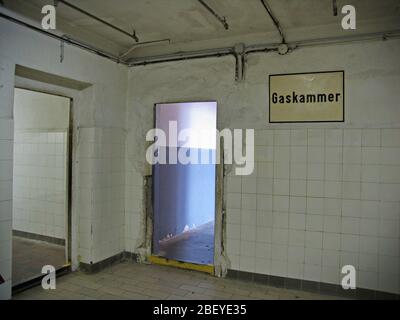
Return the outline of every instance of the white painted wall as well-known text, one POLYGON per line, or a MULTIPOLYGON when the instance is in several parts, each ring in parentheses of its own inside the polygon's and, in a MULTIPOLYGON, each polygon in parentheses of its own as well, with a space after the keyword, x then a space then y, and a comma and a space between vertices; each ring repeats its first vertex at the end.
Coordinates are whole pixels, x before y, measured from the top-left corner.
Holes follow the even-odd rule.
MULTIPOLYGON (((231 269, 338 284, 341 266, 352 263, 358 270, 358 287, 400 293, 400 231, 400 110, 399 106, 400 78, 400 41, 388 41, 330 46, 301 49, 285 56, 274 54, 256 54, 248 57, 246 80, 240 84, 234 83, 234 59, 224 58, 170 63, 134 68, 129 71, 129 86, 126 127, 128 131, 126 148, 127 170, 130 175, 128 183, 131 197, 139 197, 140 176, 150 173, 145 163, 145 133, 153 126, 153 105, 160 102, 177 101, 218 100, 218 128, 256 128, 256 171, 250 177, 235 177, 230 174, 225 192, 227 211, 227 249, 231 269), (334 124, 268 124, 268 74, 344 70, 346 82, 346 122, 334 124)), ((143 218, 138 203, 126 202, 126 219, 128 223, 126 246, 130 250, 142 242, 142 231, 128 224, 135 224, 143 218)))
MULTIPOLYGON (((20 65, 83 82, 93 84, 89 88, 79 91, 57 87, 60 92, 65 91, 71 93, 73 100, 74 133, 73 142, 73 206, 72 219, 73 223, 72 250, 73 267, 77 266, 78 262, 94 263, 124 250, 124 155, 124 129, 127 82, 127 68, 79 49, 65 45, 65 60, 60 64, 60 42, 1 19, 0 24, 0 138, 0 156, 2 168, 0 206, 0 272, 7 282, 0 286, 0 299, 11 297, 11 260, 12 178, 2 169, 12 167, 13 151, 13 101, 15 80, 15 65, 20 65)), ((54 88, 50 84, 44 88, 54 88)))
POLYGON ((70 99, 28 90, 15 89, 14 102, 14 157, 13 180, 13 230, 22 231, 66 240, 67 204, 67 168, 68 158, 67 154, 70 99))

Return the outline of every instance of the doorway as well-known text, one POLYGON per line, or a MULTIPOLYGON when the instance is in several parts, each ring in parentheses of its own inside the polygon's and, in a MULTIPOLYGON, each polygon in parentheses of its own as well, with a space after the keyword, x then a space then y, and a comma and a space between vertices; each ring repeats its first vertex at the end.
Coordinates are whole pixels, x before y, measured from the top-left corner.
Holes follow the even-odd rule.
POLYGON ((170 260, 198 265, 213 266, 214 260, 216 189, 216 142, 217 102, 185 102, 177 103, 155 104, 155 128, 160 129, 165 133, 165 141, 158 141, 157 156, 164 155, 166 162, 153 164, 153 230, 152 255, 170 260))
POLYGON ((71 217, 70 213, 71 171, 71 111, 72 100, 69 98, 15 87, 14 98, 14 154, 13 173, 12 260, 12 282, 13 290, 23 288, 25 284, 33 282, 43 276, 42 268, 47 265, 53 266, 56 271, 66 268, 70 262, 70 241, 71 217))

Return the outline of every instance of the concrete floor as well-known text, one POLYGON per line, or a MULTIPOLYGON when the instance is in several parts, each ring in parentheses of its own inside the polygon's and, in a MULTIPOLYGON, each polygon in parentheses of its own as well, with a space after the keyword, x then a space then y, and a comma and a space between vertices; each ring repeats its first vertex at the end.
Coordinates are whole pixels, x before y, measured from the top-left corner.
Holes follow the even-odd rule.
POLYGON ((65 247, 40 241, 27 239, 19 237, 13 236, 12 265, 12 272, 13 286, 21 283, 41 275, 41 270, 44 265, 53 265, 56 269, 64 265, 66 261, 65 254, 65 247))
POLYGON ((192 299, 201 300, 209 299, 236 300, 245 300, 252 299, 261 300, 282 299, 286 300, 299 299, 337 299, 337 297, 328 296, 293 290, 284 289, 244 282, 237 280, 216 278, 202 273, 155 265, 148 265, 129 262, 124 262, 112 266, 98 273, 89 275, 78 272, 74 272, 57 279, 57 290, 44 291, 41 287, 36 287, 16 295, 12 298, 17 300, 44 299, 64 299, 68 300, 83 299, 98 299, 107 300, 111 299, 138 300, 150 299, 173 300, 188 300, 192 299))
POLYGON ((192 263, 210 265, 212 265, 214 260, 214 222, 210 222, 186 233, 184 233, 171 240, 169 240, 162 244, 160 244, 160 250, 156 255, 170 259, 192 263))

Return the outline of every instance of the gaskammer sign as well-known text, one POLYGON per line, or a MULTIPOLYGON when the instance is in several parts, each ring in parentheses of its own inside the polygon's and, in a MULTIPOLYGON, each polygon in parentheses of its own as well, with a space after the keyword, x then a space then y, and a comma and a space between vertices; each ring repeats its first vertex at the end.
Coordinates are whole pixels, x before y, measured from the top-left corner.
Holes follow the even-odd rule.
POLYGON ((324 72, 293 74, 269 75, 269 122, 273 123, 292 122, 344 122, 344 71, 333 71, 331 72, 324 72))

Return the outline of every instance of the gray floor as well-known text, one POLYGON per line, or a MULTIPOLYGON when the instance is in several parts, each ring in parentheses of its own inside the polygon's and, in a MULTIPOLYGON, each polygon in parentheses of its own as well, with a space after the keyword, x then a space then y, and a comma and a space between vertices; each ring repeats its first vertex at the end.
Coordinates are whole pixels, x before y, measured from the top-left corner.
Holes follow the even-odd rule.
POLYGON ((89 275, 78 272, 69 274, 57 279, 57 290, 43 290, 40 286, 15 295, 13 299, 62 299, 66 300, 87 299, 107 299, 142 300, 152 299, 171 300, 203 300, 207 299, 240 300, 256 299, 261 300, 282 299, 286 300, 299 299, 337 299, 337 297, 328 296, 300 291, 283 289, 235 280, 218 278, 202 273, 162 266, 141 264, 130 262, 126 262, 117 264, 98 273, 89 275))
POLYGON ((192 263, 210 265, 212 265, 214 260, 214 223, 210 222, 186 233, 180 235, 174 239, 168 241, 160 246, 160 250, 157 255, 170 259, 192 263))
POLYGON ((65 253, 65 247, 40 241, 13 236, 12 251, 12 272, 13 286, 24 282, 41 275, 41 270, 44 265, 53 265, 56 269, 66 264, 65 253))

